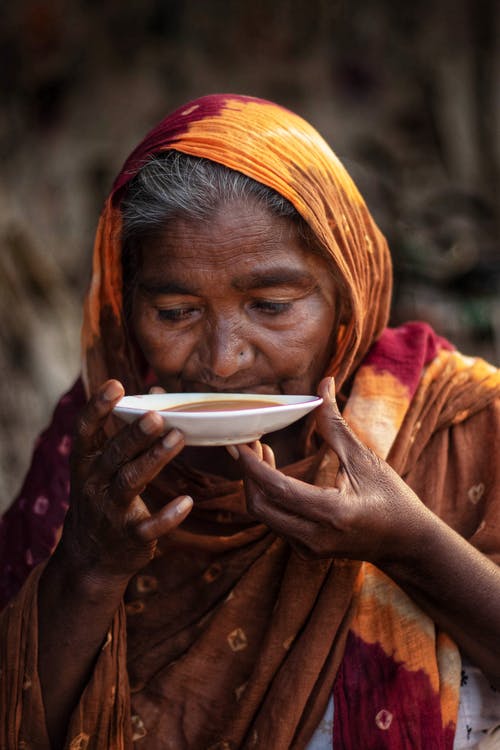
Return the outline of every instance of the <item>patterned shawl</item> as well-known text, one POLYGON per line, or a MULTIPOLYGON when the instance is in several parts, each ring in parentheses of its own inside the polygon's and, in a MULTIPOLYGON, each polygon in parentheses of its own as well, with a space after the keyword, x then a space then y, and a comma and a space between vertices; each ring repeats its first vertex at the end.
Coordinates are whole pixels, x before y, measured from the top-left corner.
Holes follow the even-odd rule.
MULTIPOLYGON (((193 471, 179 459, 148 489, 151 500, 165 500, 189 489, 196 506, 184 525, 160 546, 158 556, 130 583, 124 607, 116 615, 90 681, 72 718, 66 749, 141 748, 148 750, 235 750, 239 748, 304 748, 319 722, 335 683, 335 748, 452 749, 459 691, 460 659, 455 645, 386 577, 369 564, 343 560, 306 561, 298 557, 285 541, 247 517, 241 484, 193 471)), ((475 436, 499 433, 500 418, 493 399, 500 394, 500 374, 482 361, 464 358, 422 323, 385 331, 390 297, 390 260, 384 240, 343 167, 316 131, 299 117, 269 102, 229 95, 205 97, 178 110, 154 129, 127 161, 104 208, 97 235, 93 271, 83 324, 84 381, 87 394, 108 377, 120 377, 129 393, 143 390, 143 374, 127 339, 122 317, 119 202, 123 187, 151 153, 170 148, 218 161, 270 186, 289 199, 305 219, 338 269, 352 316, 338 332, 337 345, 328 372, 335 374, 339 386, 353 382, 343 415, 360 437, 382 457, 387 459, 431 509, 493 559, 500 560, 499 490, 491 469, 492 442, 480 446, 475 436)), ((57 539, 66 506, 71 425, 84 397, 80 382, 59 405, 52 424, 41 440, 21 496, 3 520, 4 560, 0 591, 7 599, 36 563, 46 558, 57 539), (12 530, 22 533, 22 545, 12 543, 12 530)), ((3 615, 0 665, 9 664, 0 675, 0 705, 4 707, 0 744, 9 750, 21 748, 23 740, 40 749, 47 747, 36 665, 36 594, 39 566, 3 615), (36 745, 27 727, 36 726, 36 745)), ((285 470, 290 474, 323 485, 333 482, 337 466, 334 456, 321 450, 285 470)))

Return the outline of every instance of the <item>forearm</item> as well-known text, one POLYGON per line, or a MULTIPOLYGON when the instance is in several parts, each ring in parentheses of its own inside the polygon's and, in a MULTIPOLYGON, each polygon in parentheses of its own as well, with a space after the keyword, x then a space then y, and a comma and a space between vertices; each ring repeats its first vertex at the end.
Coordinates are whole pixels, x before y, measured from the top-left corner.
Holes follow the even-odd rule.
POLYGON ((401 587, 459 646, 484 673, 495 687, 500 687, 500 569, 428 510, 423 524, 420 515, 420 529, 411 542, 406 541, 404 553, 399 558, 379 563, 379 567, 401 587))
POLYGON ((60 548, 49 562, 40 580, 38 598, 39 644, 39 674, 45 709, 48 734, 54 748, 62 747, 67 730, 70 715, 77 704, 90 677, 100 650, 104 644, 110 625, 122 599, 126 586, 126 581, 104 582, 71 567, 60 548))

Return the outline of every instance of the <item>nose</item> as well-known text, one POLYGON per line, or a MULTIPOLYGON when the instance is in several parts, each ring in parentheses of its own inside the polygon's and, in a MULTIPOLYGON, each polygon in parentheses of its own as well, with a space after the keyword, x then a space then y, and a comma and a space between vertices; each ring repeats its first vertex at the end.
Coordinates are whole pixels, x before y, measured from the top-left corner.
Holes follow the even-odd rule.
POLYGON ((213 377, 226 379, 234 375, 239 371, 246 369, 252 365, 254 360, 254 348, 238 321, 225 320, 214 322, 206 339, 207 349, 207 364, 213 377))

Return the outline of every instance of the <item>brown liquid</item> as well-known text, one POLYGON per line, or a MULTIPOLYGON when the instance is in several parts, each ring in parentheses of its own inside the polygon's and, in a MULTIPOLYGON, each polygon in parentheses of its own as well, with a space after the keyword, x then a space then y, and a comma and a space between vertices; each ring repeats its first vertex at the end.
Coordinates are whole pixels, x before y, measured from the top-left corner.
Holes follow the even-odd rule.
POLYGON ((238 400, 211 400, 185 403, 176 405, 162 410, 163 411, 203 412, 227 411, 252 409, 265 407, 280 406, 282 404, 268 400, 260 399, 238 400))

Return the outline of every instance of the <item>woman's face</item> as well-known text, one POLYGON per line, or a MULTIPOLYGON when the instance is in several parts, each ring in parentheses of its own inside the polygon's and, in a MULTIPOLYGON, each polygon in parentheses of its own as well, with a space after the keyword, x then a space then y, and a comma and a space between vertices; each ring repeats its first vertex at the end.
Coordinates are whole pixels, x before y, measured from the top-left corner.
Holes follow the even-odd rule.
POLYGON ((169 222, 165 230, 143 245, 139 272, 133 292, 132 326, 138 344, 161 386, 171 392, 244 392, 274 394, 313 394, 331 356, 332 330, 335 326, 339 304, 338 293, 329 266, 323 258, 305 249, 294 226, 289 220, 275 216, 254 201, 225 204, 209 221, 176 220, 169 222))

